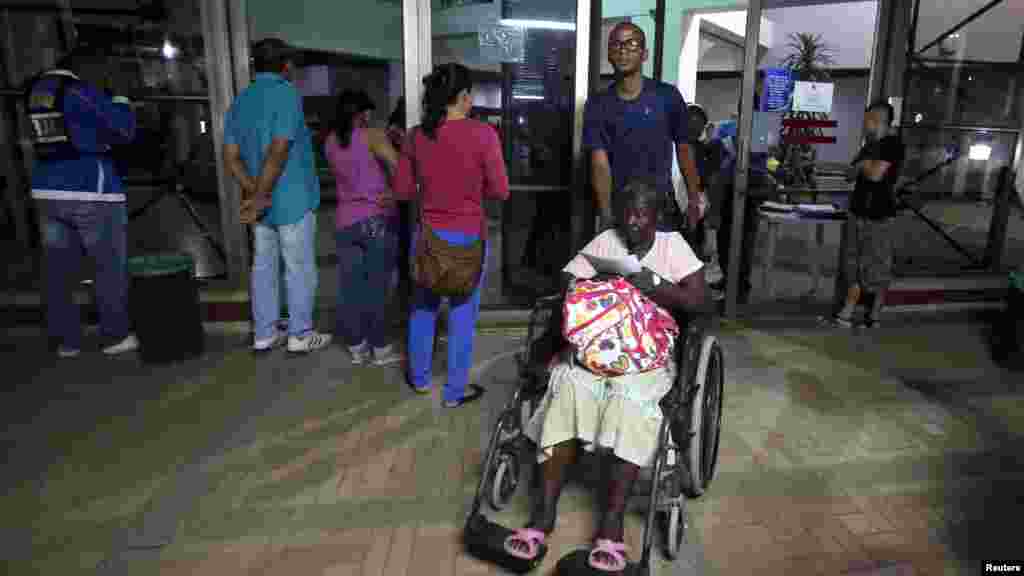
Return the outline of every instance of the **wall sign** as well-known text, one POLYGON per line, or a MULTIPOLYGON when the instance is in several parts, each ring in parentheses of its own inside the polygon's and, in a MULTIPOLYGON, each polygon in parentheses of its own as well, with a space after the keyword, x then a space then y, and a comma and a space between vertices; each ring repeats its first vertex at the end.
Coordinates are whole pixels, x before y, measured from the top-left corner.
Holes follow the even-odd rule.
POLYGON ((785 112, 789 109, 793 86, 791 71, 785 68, 770 68, 764 70, 765 74, 762 96, 760 102, 762 112, 785 112))
POLYGON ((831 114, 834 92, 834 84, 830 83, 819 83, 798 81, 794 83, 793 100, 793 111, 799 112, 831 114))
POLYGON ((478 32, 480 55, 483 62, 492 64, 501 63, 519 63, 524 60, 525 52, 525 29, 515 26, 505 26, 495 22, 481 24, 478 32))

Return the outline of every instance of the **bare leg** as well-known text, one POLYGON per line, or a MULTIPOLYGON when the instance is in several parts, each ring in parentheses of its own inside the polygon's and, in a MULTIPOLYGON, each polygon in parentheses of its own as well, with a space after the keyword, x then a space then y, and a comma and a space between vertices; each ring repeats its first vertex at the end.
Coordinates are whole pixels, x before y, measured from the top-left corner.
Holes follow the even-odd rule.
POLYGON ((612 467, 612 473, 608 481, 608 489, 606 497, 606 509, 598 533, 598 539, 606 539, 618 542, 624 542, 624 517, 627 503, 640 472, 640 466, 615 457, 612 467))
MULTIPOLYGON (((541 465, 535 492, 530 519, 526 528, 538 530, 549 535, 554 529, 557 516, 557 504, 564 482, 566 469, 576 457, 576 440, 561 443, 553 447, 552 456, 541 465)), ((507 552, 516 551, 525 555, 531 555, 531 537, 517 533, 508 538, 505 543, 507 552)))
POLYGON ((539 495, 535 498, 528 527, 537 529, 549 534, 553 531, 557 516, 557 506, 565 478, 565 474, 568 467, 575 459, 577 451, 576 440, 571 440, 555 446, 552 451, 552 456, 541 464, 538 489, 539 495))

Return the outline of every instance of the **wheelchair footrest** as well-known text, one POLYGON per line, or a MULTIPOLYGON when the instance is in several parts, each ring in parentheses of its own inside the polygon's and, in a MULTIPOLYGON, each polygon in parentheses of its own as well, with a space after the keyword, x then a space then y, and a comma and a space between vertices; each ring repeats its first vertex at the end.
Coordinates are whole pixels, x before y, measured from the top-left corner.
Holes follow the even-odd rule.
MULTIPOLYGON (((556 567, 555 575, 560 576, 609 576, 610 573, 593 568, 589 564, 590 549, 581 549, 572 552, 560 559, 556 567)), ((617 576, 632 576, 642 574, 638 563, 629 562, 623 571, 614 574, 617 576)))
POLYGON ((524 574, 537 568, 543 561, 548 550, 546 545, 541 546, 536 559, 526 560, 509 555, 504 548, 504 542, 514 531, 492 522, 481 514, 476 514, 467 521, 464 533, 464 542, 469 553, 473 556, 485 561, 493 563, 510 572, 518 574, 524 574))

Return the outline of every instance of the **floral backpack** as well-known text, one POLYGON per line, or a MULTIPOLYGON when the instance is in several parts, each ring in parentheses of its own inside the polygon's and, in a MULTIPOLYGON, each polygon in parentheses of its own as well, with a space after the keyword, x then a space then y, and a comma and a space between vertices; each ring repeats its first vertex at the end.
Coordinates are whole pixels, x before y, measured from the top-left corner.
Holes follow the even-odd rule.
POLYGON ((591 372, 610 377, 649 371, 666 366, 680 329, 672 316, 642 294, 623 278, 601 281, 578 281, 564 302, 563 334, 576 351, 577 360, 591 372))

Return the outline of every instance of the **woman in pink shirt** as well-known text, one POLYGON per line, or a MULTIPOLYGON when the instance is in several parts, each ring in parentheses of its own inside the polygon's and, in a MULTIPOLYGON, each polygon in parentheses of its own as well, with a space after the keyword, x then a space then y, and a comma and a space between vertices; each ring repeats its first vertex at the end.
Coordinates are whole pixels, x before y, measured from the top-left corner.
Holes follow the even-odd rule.
POLYGON ((335 122, 325 142, 325 156, 335 177, 337 194, 336 231, 339 282, 336 315, 336 333, 347 345, 353 364, 363 364, 373 360, 374 365, 385 366, 401 361, 401 357, 389 343, 387 303, 397 248, 396 223, 397 213, 384 168, 394 170, 399 157, 385 131, 368 127, 370 113, 375 107, 364 91, 345 91, 339 97, 335 122))
MULTIPOLYGON (((424 81, 423 114, 420 126, 411 133, 402 153, 394 183, 395 196, 401 199, 421 200, 422 218, 439 237, 452 244, 467 245, 481 238, 485 240, 485 270, 487 260, 485 198, 507 199, 509 194, 508 180, 500 143, 494 129, 487 124, 468 118, 472 105, 472 82, 469 69, 457 64, 448 64, 436 68, 424 81)), ((467 395, 466 390, 472 358, 475 323, 478 316, 481 286, 484 272, 470 298, 449 303, 448 379, 444 389, 443 398, 445 407, 457 407, 479 398, 483 390, 477 386, 467 395)), ((425 289, 415 286, 408 336, 410 382, 417 392, 429 394, 431 387, 431 371, 435 321, 441 298, 425 289)))

